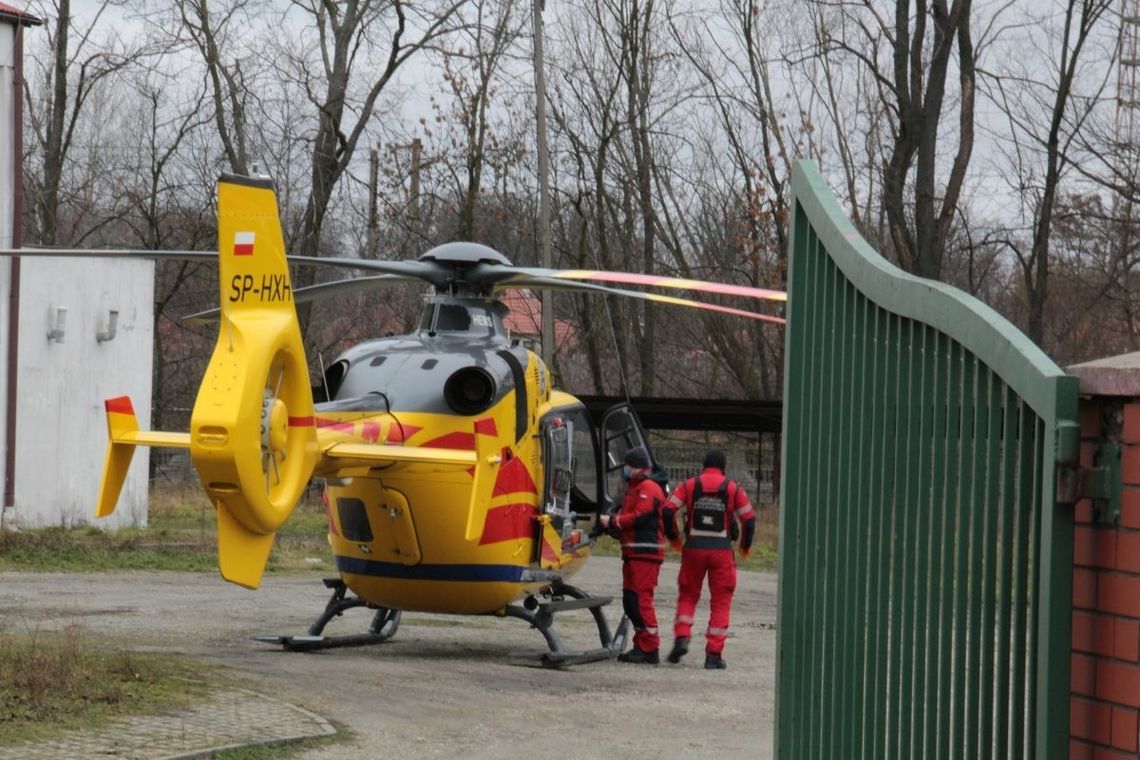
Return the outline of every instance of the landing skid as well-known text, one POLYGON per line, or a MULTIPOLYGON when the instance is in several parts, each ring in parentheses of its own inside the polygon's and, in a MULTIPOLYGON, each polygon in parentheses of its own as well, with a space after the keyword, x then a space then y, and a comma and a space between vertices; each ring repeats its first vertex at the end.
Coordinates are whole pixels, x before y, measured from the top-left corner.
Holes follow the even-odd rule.
MULTIPOLYGON (((543 592, 541 600, 533 596, 526 599, 523 605, 510 605, 500 614, 526 621, 543 635, 550 651, 537 654, 537 664, 549 668, 599 661, 614 658, 624 649, 630 625, 628 618, 623 616, 615 632, 611 634, 607 621, 601 608, 613 601, 611 596, 592 596, 579 588, 565 584, 557 584, 543 592), (554 613, 587 608, 593 616, 598 630, 600 648, 582 651, 567 651, 553 628, 554 613)), ((536 655, 529 653, 513 653, 516 657, 534 659, 536 655)))
MULTIPOLYGON (((529 596, 522 605, 509 605, 496 615, 521 619, 539 631, 546 641, 549 651, 536 655, 532 653, 513 653, 513 656, 534 660, 544 667, 553 668, 614 658, 623 650, 628 639, 630 623, 624 614, 617 628, 612 634, 601 608, 613 601, 611 596, 593 596, 576 587, 558 582, 536 596, 529 596), (599 648, 582 651, 568 651, 552 627, 555 613, 587 608, 595 618, 600 644, 599 648)), ((324 585, 334 591, 325 609, 309 628, 306 635, 289 636, 271 635, 255 635, 253 640, 282 646, 285 650, 302 652, 343 647, 364 646, 382 643, 396 634, 400 620, 401 611, 372 605, 355 596, 347 597, 347 587, 340 578, 324 579, 324 585), (359 607, 376 610, 367 633, 333 636, 323 636, 324 626, 347 611, 359 607)))
POLYGON ((342 647, 363 646, 381 643, 392 637, 398 629, 401 611, 372 605, 357 597, 346 598, 347 587, 341 579, 324 579, 324 585, 334 591, 322 613, 309 628, 306 635, 290 636, 258 635, 251 637, 255 641, 280 645, 288 651, 310 651, 342 647), (376 610, 367 633, 335 636, 321 636, 326 625, 333 619, 340 616, 346 611, 359 607, 365 607, 376 610))

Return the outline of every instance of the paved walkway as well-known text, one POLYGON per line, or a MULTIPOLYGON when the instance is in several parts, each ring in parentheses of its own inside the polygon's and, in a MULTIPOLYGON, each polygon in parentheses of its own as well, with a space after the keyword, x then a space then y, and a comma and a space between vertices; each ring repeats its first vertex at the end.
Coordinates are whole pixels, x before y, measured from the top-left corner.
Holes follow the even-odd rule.
POLYGON ((335 730, 327 720, 305 709, 244 689, 215 692, 207 702, 174 714, 128 717, 91 731, 71 731, 54 739, 11 746, 0 746, 0 760, 87 760, 91 758, 103 758, 107 760, 169 760, 208 757, 219 750, 252 745, 281 742, 334 734, 335 730))

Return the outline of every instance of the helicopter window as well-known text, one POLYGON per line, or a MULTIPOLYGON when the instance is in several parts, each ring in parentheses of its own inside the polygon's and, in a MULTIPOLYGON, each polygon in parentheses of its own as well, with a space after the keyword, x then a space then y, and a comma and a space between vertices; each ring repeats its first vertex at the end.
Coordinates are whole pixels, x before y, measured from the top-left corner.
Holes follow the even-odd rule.
POLYGON ((342 359, 334 363, 328 367, 324 374, 324 387, 326 395, 326 400, 330 401, 335 398, 339 389, 343 383, 349 365, 348 361, 342 359))
POLYGON ((438 362, 438 359, 426 359, 420 367, 425 370, 429 370, 435 367, 438 362))
POLYGON ((371 542, 373 537, 364 502, 359 499, 340 496, 337 500, 337 509, 341 532, 345 539, 356 542, 371 542))
POLYGON ((445 303, 438 306, 438 314, 435 327, 436 331, 467 331, 470 327, 471 319, 466 306, 445 303))
POLYGON ((546 473, 545 486, 545 512, 552 517, 552 524, 560 530, 567 526, 567 518, 571 510, 571 487, 573 483, 571 442, 570 433, 561 414, 556 413, 545 418, 542 423, 543 433, 543 455, 546 473))
POLYGON ((382 355, 373 357, 369 363, 369 366, 374 367, 379 366, 384 363, 387 357, 382 355))
POLYGON ((587 515, 597 512, 600 483, 597 473, 597 455, 592 425, 586 411, 580 408, 558 410, 543 420, 543 453, 546 472, 546 510, 554 519, 556 526, 568 529, 574 525, 566 519, 572 515, 587 515))
POLYGON ((566 426, 570 429, 571 438, 573 485, 571 492, 571 510, 577 513, 591 513, 597 511, 597 497, 599 486, 597 470, 597 457, 590 419, 584 409, 567 410, 564 415, 566 426))

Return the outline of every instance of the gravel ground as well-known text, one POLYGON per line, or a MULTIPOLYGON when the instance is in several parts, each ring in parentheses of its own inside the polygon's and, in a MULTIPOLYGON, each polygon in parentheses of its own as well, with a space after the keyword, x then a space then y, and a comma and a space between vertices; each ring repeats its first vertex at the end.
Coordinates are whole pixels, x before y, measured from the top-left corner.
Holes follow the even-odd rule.
MULTIPOLYGON (((138 648, 180 652, 227 666, 247 687, 304 706, 350 729, 352 739, 303 754, 305 760, 345 760, 396 754, 404 758, 464 758, 667 757, 771 758, 774 707, 776 578, 772 573, 740 572, 724 671, 704 671, 701 639, 680 665, 638 666, 606 661, 554 671, 528 666, 512 655, 521 651, 542 652, 543 638, 520 620, 405 614, 396 637, 383 645, 298 654, 249 640, 256 633, 301 634, 324 605, 327 593, 317 576, 269 576, 257 593, 232 586, 211 575, 173 573, 95 574, 90 575, 0 573, 0 624, 10 628, 49 629, 79 620, 88 632, 113 636, 138 648)), ((596 557, 573 580, 576 586, 620 600, 620 563, 616 558, 596 557)), ((596 648, 596 630, 587 611, 560 612, 555 626, 567 648, 596 648)), ((677 562, 664 566, 658 596, 664 654, 671 641, 677 562)), ((329 626, 325 633, 355 633, 366 629, 371 613, 355 609, 329 626)), ((703 630, 708 612, 702 599, 696 630, 703 630)), ((620 614, 620 601, 607 608, 612 627, 620 614)))

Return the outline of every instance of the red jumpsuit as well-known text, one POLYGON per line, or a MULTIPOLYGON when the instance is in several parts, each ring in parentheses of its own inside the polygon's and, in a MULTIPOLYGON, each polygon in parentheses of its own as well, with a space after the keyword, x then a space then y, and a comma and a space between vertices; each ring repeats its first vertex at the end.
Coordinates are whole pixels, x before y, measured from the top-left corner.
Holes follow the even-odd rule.
MULTIPOLYGON (((673 510, 669 507, 662 489, 657 483, 647 477, 651 472, 646 469, 631 471, 627 489, 620 508, 610 523, 611 530, 617 531, 621 542, 623 562, 623 608, 635 630, 633 639, 634 647, 644 652, 656 652, 660 641, 654 601, 654 594, 665 553, 666 521, 673 526, 673 510)), ((674 526, 669 534, 676 534, 674 526)))
POLYGON ((736 566, 731 537, 732 519, 738 519, 743 527, 740 546, 743 551, 750 548, 755 528, 755 513, 747 495, 735 481, 730 481, 718 467, 708 467, 696 478, 688 479, 674 490, 669 501, 675 507, 685 509, 685 541, 678 580, 679 592, 674 629, 675 638, 690 638, 697 603, 707 574, 710 593, 710 619, 706 634, 706 654, 719 656, 723 650, 728 631, 732 598, 736 585, 736 566))

